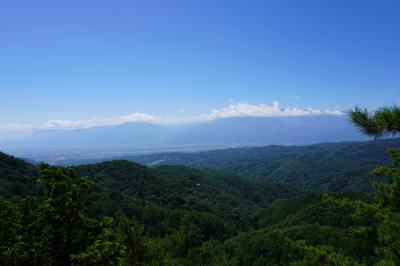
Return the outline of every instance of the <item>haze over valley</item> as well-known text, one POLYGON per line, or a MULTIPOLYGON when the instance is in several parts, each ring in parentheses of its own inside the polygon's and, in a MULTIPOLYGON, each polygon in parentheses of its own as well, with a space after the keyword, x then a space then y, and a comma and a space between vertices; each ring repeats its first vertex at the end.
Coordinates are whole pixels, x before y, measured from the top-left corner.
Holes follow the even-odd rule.
POLYGON ((127 156, 135 154, 156 153, 168 151, 186 151, 207 150, 236 147, 275 145, 304 145, 317 143, 367 140, 364 136, 351 126, 346 115, 312 115, 307 116, 253 117, 220 118, 209 122, 191 123, 175 127, 142 122, 131 122, 113 126, 99 126, 83 129, 50 129, 37 131, 26 137, 1 143, 3 150, 21 157, 37 161, 41 161, 65 163, 71 160, 77 161, 91 158, 95 160, 127 156))

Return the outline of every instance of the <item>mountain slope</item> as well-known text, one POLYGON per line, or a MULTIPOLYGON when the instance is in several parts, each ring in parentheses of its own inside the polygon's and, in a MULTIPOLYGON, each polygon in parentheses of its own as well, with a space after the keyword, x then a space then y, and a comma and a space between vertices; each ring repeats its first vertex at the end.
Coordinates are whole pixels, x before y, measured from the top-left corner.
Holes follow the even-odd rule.
POLYGON ((371 191, 371 182, 378 179, 374 178, 370 173, 374 167, 390 163, 390 158, 386 150, 391 147, 400 147, 400 139, 392 139, 390 140, 363 142, 321 144, 306 146, 271 146, 252 148, 240 148, 191 153, 168 153, 131 157, 133 161, 150 165, 166 164, 171 165, 184 165, 197 168, 207 168, 220 170, 260 179, 265 179, 277 182, 287 183, 302 189, 318 191, 331 191, 335 192, 344 190, 371 191))
MULTIPOLYGON (((270 205, 274 200, 289 198, 300 192, 284 185, 276 184, 266 181, 252 181, 234 174, 228 174, 216 171, 201 170, 180 166, 161 166, 157 168, 151 168, 128 161, 121 160, 74 167, 77 176, 87 176, 96 184, 90 194, 93 204, 87 207, 90 214, 97 217, 106 215, 114 217, 117 210, 121 210, 145 224, 149 234, 160 236, 178 228, 180 220, 186 215, 190 215, 202 223, 207 229, 207 236, 227 237, 239 230, 244 230, 253 224, 255 218, 254 214, 263 208, 270 205)), ((0 153, 0 181, 2 185, 0 191, 0 197, 16 200, 28 195, 42 196, 41 190, 36 180, 38 173, 38 167, 16 158, 0 153)))
POLYGON ((0 152, 0 195, 7 197, 5 198, 17 199, 24 196, 29 195, 35 194, 37 191, 36 180, 34 179, 38 176, 38 171, 36 167, 22 160, 6 154, 0 152))
MULTIPOLYGON (((124 194, 138 201, 149 202, 164 206, 177 207, 188 210, 211 212, 217 214, 221 211, 235 207, 245 209, 255 206, 267 206, 276 199, 288 197, 297 193, 295 190, 283 185, 275 184, 265 180, 253 181, 234 174, 210 170, 200 170, 182 166, 162 166, 155 168, 151 168, 129 161, 119 160, 78 166, 73 168, 78 176, 87 176, 94 181, 98 187, 124 194)), ((36 179, 39 173, 37 166, 0 152, 0 178, 1 186, 0 195, 8 197, 18 197, 36 193, 39 191, 36 179)))
MULTIPOLYGON (((233 174, 216 171, 195 169, 182 166, 171 166, 167 165, 151 168, 128 161, 121 160, 74 167, 77 173, 70 178, 87 175, 95 182, 95 187, 87 192, 84 196, 86 202, 84 212, 92 219, 111 221, 104 216, 112 217, 118 224, 121 218, 128 222, 128 231, 116 231, 123 236, 129 236, 135 247, 140 247, 146 259, 157 265, 169 265, 172 258, 179 262, 183 258, 193 258, 193 254, 199 254, 202 258, 192 264, 219 265, 225 261, 222 265, 286 264, 303 258, 308 252, 305 245, 315 245, 330 246, 340 250, 341 254, 366 262, 374 261, 374 239, 354 232, 352 228, 356 224, 345 210, 324 200, 322 193, 302 193, 286 186, 261 179, 249 179, 233 174)), ((9 243, 20 244, 20 231, 13 230, 7 231, 9 228, 22 230, 23 235, 35 240, 37 236, 31 229, 36 223, 36 212, 31 209, 36 201, 29 200, 13 203, 5 201, 0 197, 2 212, 1 227, 6 234, 0 234, 2 250, 9 250, 9 243), (19 216, 21 212, 28 215, 29 227, 24 219, 15 226, 14 218, 19 216)), ((36 174, 36 166, 0 153, 0 169, 7 169, 6 175, 19 174, 31 181, 36 174)), ((51 217, 41 221, 45 224, 57 220, 51 217)), ((18 180, 2 175, 3 179, 13 182, 18 180)), ((63 220, 61 225, 70 225, 70 219, 63 220)), ((108 235, 114 230, 122 230, 117 224, 116 229, 107 230, 108 235)), ((361 149, 362 152, 369 152, 374 149, 361 149)), ((188 263, 173 263, 177 265, 188 265, 188 263)), ((334 254, 330 247, 328 255, 334 254)), ((54 173, 63 172, 56 168, 54 173)), ((44 194, 38 193, 39 198, 44 194)))
POLYGON ((102 163, 74 167, 78 175, 89 176, 100 186, 113 189, 140 201, 186 210, 210 213, 219 216, 223 213, 223 218, 236 219, 240 218, 238 211, 249 214, 252 208, 263 207, 267 206, 276 199, 289 197, 297 192, 287 187, 266 181, 250 181, 236 175, 212 171, 204 171, 181 166, 163 166, 153 169, 127 161, 111 161, 102 163))

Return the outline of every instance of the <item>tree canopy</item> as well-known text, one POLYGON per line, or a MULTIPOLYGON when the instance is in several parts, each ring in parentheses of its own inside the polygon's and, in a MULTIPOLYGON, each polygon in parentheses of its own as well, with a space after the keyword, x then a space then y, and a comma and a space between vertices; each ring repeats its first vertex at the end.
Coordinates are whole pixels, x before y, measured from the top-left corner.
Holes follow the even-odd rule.
POLYGON ((381 107, 371 114, 366 108, 363 109, 357 106, 353 109, 349 111, 350 120, 352 124, 356 126, 361 132, 367 135, 375 138, 379 138, 388 135, 394 136, 400 134, 400 106, 394 105, 390 107, 386 106, 385 107, 381 107))

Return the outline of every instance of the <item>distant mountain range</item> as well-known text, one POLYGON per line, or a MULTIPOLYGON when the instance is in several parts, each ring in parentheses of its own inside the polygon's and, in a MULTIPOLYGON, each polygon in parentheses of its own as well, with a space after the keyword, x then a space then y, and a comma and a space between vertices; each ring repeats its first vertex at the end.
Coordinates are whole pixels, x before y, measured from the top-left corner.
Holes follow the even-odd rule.
POLYGON ((194 145, 211 144, 231 144, 245 145, 250 144, 263 145, 267 144, 300 145, 324 142, 331 142, 361 140, 365 139, 349 122, 347 116, 336 116, 322 115, 320 116, 307 116, 285 117, 263 118, 258 117, 230 118, 220 119, 210 122, 197 125, 183 129, 176 135, 169 139, 169 144, 190 144, 194 145))
POLYGON ((142 122, 137 122, 114 126, 102 126, 85 129, 65 130, 46 130, 38 131, 27 137, 17 140, 0 143, 0 148, 7 151, 20 150, 55 150, 59 149, 70 150, 113 150, 135 148, 158 147, 182 147, 186 146, 195 147, 222 147, 277 144, 288 145, 301 145, 325 142, 356 141, 365 139, 348 121, 346 116, 321 115, 317 116, 275 117, 250 117, 217 119, 213 121, 187 125, 179 128, 166 127, 142 122))

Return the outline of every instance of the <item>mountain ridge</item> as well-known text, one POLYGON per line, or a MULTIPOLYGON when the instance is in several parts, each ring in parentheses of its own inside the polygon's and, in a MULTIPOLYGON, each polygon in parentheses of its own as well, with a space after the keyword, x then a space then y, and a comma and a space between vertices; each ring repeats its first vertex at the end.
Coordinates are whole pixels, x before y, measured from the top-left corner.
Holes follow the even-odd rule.
POLYGON ((391 163, 387 149, 400 147, 400 138, 377 141, 356 142, 326 143, 302 146, 287 146, 273 145, 262 147, 237 148, 198 152, 174 153, 166 153, 128 157, 126 158, 144 164, 155 166, 160 165, 184 165, 201 169, 207 168, 228 172, 232 172, 257 179, 264 179, 293 185, 303 189, 317 191, 340 191, 344 190, 365 191, 372 191, 371 182, 376 181, 382 181, 382 179, 374 177, 371 172, 374 167, 391 163))
POLYGON ((56 151, 116 151, 129 149, 133 151, 157 149, 192 149, 220 147, 268 145, 304 145, 323 142, 356 141, 367 139, 350 125, 345 116, 325 115, 317 115, 315 116, 268 117, 246 117, 224 118, 211 121, 193 124, 182 125, 178 127, 168 127, 142 122, 135 122, 112 126, 101 126, 84 129, 62 130, 56 129, 39 131, 24 139, 0 142, 0 149, 10 153, 25 152, 40 152, 49 150, 56 151))

